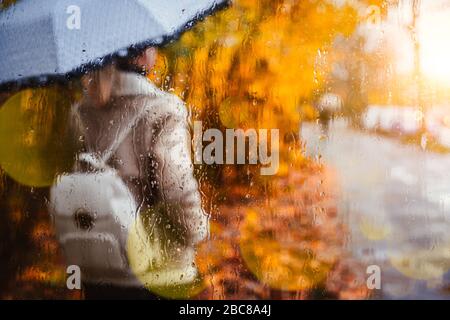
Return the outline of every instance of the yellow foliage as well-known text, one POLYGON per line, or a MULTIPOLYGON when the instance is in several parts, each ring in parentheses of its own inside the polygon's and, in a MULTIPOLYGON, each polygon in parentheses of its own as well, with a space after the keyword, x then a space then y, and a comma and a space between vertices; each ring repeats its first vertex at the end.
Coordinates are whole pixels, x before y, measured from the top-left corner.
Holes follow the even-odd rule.
POLYGON ((300 120, 300 108, 306 101, 310 101, 315 91, 323 85, 323 75, 315 73, 317 56, 325 54, 337 34, 350 35, 354 29, 357 19, 356 11, 350 6, 337 7, 326 0, 302 1, 236 0, 231 7, 207 19, 192 30, 184 34, 179 41, 164 49, 162 53, 170 61, 169 72, 172 76, 171 81, 162 85, 180 95, 197 111, 202 119, 209 119, 214 124, 226 127, 235 127, 280 128, 280 136, 292 132, 297 132, 300 120))

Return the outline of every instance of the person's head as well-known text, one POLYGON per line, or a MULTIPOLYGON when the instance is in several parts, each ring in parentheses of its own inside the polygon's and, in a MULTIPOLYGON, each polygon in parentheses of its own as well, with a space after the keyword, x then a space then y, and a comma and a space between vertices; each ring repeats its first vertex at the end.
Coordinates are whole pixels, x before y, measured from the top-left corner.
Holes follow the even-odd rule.
POLYGON ((102 107, 107 104, 110 99, 114 82, 119 71, 136 72, 142 74, 147 74, 152 69, 155 64, 157 56, 157 49, 154 47, 149 47, 141 52, 136 56, 124 58, 117 58, 110 64, 98 70, 95 70, 85 75, 81 78, 81 82, 85 98, 90 102, 89 104, 95 107, 102 107))
POLYGON ((118 69, 125 71, 132 71, 137 72, 143 74, 147 74, 154 66, 156 62, 157 54, 157 49, 154 47, 149 47, 141 52, 137 55, 131 57, 123 58, 117 58, 116 62, 118 69))

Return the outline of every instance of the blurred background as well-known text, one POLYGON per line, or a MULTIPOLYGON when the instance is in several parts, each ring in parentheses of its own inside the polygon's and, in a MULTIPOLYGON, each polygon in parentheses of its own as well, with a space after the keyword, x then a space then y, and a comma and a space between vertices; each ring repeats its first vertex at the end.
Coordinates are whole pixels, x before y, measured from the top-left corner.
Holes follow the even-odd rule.
MULTIPOLYGON (((280 168, 276 176, 261 176, 256 165, 196 165, 196 173, 202 193, 203 206, 211 215, 211 238, 199 247, 196 260, 204 282, 189 294, 190 299, 395 299, 401 298, 448 299, 450 295, 450 101, 450 0, 234 0, 230 7, 201 22, 179 39, 160 50, 157 63, 149 78, 160 87, 181 97, 187 104, 193 120, 203 120, 203 128, 280 129, 280 168), (367 267, 372 265, 381 267, 381 289, 367 288, 367 267)), ((56 84, 50 87, 0 92, 0 299, 46 298, 83 299, 83 292, 65 288, 66 267, 55 237, 51 220, 46 208, 49 188, 57 174, 70 170, 74 157, 74 137, 64 135, 67 115, 73 102, 79 98, 79 92, 69 84, 56 84)), ((0 8, 6 8, 15 1, 0 1, 0 8)))

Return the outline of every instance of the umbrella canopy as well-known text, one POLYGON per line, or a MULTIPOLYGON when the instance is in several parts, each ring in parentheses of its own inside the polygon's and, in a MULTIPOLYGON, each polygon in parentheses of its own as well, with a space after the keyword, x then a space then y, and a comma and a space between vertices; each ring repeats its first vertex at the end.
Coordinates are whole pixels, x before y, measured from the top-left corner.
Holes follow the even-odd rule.
POLYGON ((0 86, 10 83, 26 84, 35 82, 43 83, 52 78, 83 72, 92 67, 103 65, 111 56, 128 54, 128 49, 138 49, 151 45, 161 45, 177 37, 201 18, 226 5, 227 0, 47 0, 43 1, 29 0, 20 0, 15 4, 0 13, 0 86))

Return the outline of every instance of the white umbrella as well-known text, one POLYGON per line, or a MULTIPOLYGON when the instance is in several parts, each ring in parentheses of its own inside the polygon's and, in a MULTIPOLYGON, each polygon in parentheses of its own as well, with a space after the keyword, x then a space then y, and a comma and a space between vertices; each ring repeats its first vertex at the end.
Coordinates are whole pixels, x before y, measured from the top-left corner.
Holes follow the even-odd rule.
POLYGON ((128 49, 138 49, 151 45, 161 45, 177 37, 198 20, 227 4, 228 0, 47 0, 43 1, 31 0, 18 0, 18 2, 7 9, 0 12, 0 86, 12 82, 22 84, 33 82, 44 83, 49 78, 61 77, 82 72, 89 68, 104 64, 111 56, 128 54, 128 49))

